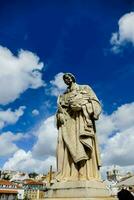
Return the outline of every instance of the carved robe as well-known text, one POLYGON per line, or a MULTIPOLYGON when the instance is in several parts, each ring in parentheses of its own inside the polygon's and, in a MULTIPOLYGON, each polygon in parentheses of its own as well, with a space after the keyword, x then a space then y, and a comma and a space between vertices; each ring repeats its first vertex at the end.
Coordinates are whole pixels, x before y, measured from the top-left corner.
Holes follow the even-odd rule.
POLYGON ((99 179, 99 173, 100 161, 97 141, 96 137, 95 120, 97 120, 101 111, 101 107, 99 102, 94 92, 89 86, 85 85, 79 85, 74 83, 71 88, 66 91, 63 95, 59 96, 58 102, 57 121, 58 134, 57 151, 57 165, 58 173, 56 179, 60 181, 63 180, 82 180, 99 179))

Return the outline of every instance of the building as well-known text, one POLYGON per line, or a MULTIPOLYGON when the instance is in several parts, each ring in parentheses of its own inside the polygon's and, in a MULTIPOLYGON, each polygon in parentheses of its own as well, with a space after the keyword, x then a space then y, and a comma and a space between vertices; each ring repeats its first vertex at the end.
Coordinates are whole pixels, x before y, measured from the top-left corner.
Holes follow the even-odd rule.
POLYGON ((26 197, 30 200, 34 200, 43 199, 45 196, 45 192, 44 192, 46 188, 46 187, 43 183, 43 182, 31 180, 28 180, 24 182, 23 187, 25 191, 25 197, 26 197))
POLYGON ((29 177, 27 173, 18 172, 9 180, 13 183, 15 183, 19 185, 19 186, 23 186, 23 182, 28 179, 29 179, 29 177))
POLYGON ((16 200, 14 199, 18 200, 17 199, 18 192, 14 190, 9 189, 11 190, 4 189, 6 190, 4 190, 0 189, 0 200, 16 200))
POLYGON ((126 179, 121 181, 117 183, 117 188, 118 186, 121 190, 122 187, 128 188, 128 190, 131 186, 131 190, 132 188, 134 192, 134 176, 130 176, 132 177, 126 178, 126 179))
POLYGON ((119 172, 119 170, 115 169, 114 169, 110 171, 107 171, 107 179, 108 181, 112 181, 117 182, 119 179, 120 181, 121 176, 119 172))
POLYGON ((105 183, 111 194, 112 195, 116 195, 121 188, 124 187, 128 188, 128 190, 130 186, 132 191, 133 190, 134 192, 134 186, 133 187, 132 183, 134 184, 134 178, 133 173, 127 172, 127 173, 119 171, 119 170, 114 167, 112 170, 108 171, 107 172, 107 181, 106 179, 105 183))
POLYGON ((24 198, 24 189, 19 187, 18 185, 11 182, 7 180, 0 180, 0 199, 7 199, 5 200, 12 199, 10 200, 17 198, 19 200, 23 200, 24 198))
POLYGON ((114 169, 106 172, 107 174, 107 179, 108 181, 112 181, 116 183, 126 179, 132 176, 133 174, 130 172, 125 173, 124 171, 124 173, 115 168, 114 169))
POLYGON ((18 191, 17 190, 17 186, 6 180, 0 180, 0 200, 13 200, 17 199, 18 191))

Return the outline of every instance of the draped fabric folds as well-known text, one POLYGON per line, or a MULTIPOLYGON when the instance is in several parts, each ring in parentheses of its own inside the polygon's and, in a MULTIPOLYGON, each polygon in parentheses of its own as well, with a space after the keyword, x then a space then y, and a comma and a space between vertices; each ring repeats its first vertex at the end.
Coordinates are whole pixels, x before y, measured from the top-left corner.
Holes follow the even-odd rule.
POLYGON ((79 85, 75 83, 75 84, 62 95, 58 99, 58 108, 56 117, 57 117, 58 138, 57 147, 57 168, 58 172, 56 178, 58 181, 65 180, 82 180, 99 179, 99 168, 101 164, 100 161, 98 146, 96 135, 95 122, 99 116, 101 111, 101 107, 99 102, 94 92, 89 86, 85 85, 79 85))

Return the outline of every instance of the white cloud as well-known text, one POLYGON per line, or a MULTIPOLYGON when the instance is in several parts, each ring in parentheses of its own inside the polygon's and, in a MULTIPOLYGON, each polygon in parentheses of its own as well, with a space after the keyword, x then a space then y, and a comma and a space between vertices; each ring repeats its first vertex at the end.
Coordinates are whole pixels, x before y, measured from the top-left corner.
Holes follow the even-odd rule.
POLYGON ((18 148, 16 144, 14 142, 21 140, 22 138, 26 138, 25 137, 22 133, 18 133, 14 135, 12 132, 8 131, 9 132, 5 132, 0 135, 0 156, 8 156, 12 154, 18 150, 18 148))
POLYGON ((115 129, 115 125, 111 119, 111 116, 110 116, 106 114, 102 113, 99 120, 96 122, 97 128, 97 132, 99 139, 99 143, 101 144, 105 144, 109 136, 109 135, 113 134, 112 133, 115 129))
POLYGON ((50 116, 52 117, 47 118, 41 125, 37 132, 36 133, 37 137, 37 141, 35 145, 33 147, 33 152, 32 152, 34 157, 42 159, 42 160, 46 158, 47 157, 51 156, 55 156, 56 154, 57 133, 57 128, 55 126, 55 116, 50 116))
POLYGON ((24 113, 24 109, 26 108, 25 106, 21 106, 22 107, 18 107, 20 108, 15 110, 15 111, 10 110, 12 109, 10 108, 6 110, 0 110, 0 129, 1 129, 7 125, 11 124, 15 124, 24 113))
POLYGON ((44 84, 42 80, 40 71, 43 67, 43 63, 39 62, 39 57, 30 51, 22 50, 19 51, 17 56, 13 55, 11 51, 7 48, 0 46, 0 96, 0 104, 4 105, 14 101, 16 99, 25 91, 29 88, 31 88, 35 89, 41 86, 44 84))
MULTIPOLYGON (((133 136, 134 128, 134 119, 133 115, 134 111, 134 102, 122 105, 110 115, 103 113, 100 120, 97 123, 97 134, 98 134, 101 146, 101 150, 103 165, 102 171, 105 172, 110 166, 117 165, 122 169, 126 171, 133 170, 134 172, 134 164, 133 160, 134 160, 133 148, 134 134, 133 136)), ((39 128, 35 133, 37 140, 33 147, 31 151, 27 152, 23 150, 16 151, 22 153, 25 158, 21 160, 23 157, 19 156, 16 152, 12 158, 11 158, 5 163, 4 168, 12 167, 16 169, 22 169, 28 171, 30 168, 37 171, 43 172, 49 169, 49 165, 51 164, 55 167, 55 156, 56 152, 57 134, 57 130, 55 126, 55 116, 51 116, 42 123, 39 128), (16 159, 20 159, 18 160, 16 162, 16 159)))
POLYGON ((134 156, 133 151, 134 143, 134 133, 133 135, 134 130, 134 126, 132 126, 132 127, 121 132, 115 133, 117 134, 108 139, 105 149, 103 151, 102 156, 103 162, 107 165, 114 164, 122 166, 134 165, 134 156))
POLYGON ((133 148, 134 134, 133 136, 134 128, 134 119, 133 115, 134 111, 134 102, 133 102, 129 104, 125 104, 121 106, 115 111, 110 115, 103 114, 97 124, 98 135, 102 146, 102 152, 101 150, 102 155, 103 165, 111 165, 113 164, 122 166, 133 165, 134 165, 134 161, 133 163, 134 157, 133 153, 133 148))
POLYGON ((117 107, 119 108, 110 115, 105 114, 107 113, 102 113, 102 115, 100 117, 99 121, 97 121, 97 130, 99 138, 101 144, 105 143, 109 137, 109 136, 118 131, 126 130, 128 128, 132 127, 134 123, 134 119, 133 115, 134 111, 134 102, 131 103, 122 105, 123 106, 117 107))
POLYGON ((35 108, 32 112, 32 115, 35 116, 39 115, 39 111, 36 109, 35 108))
POLYGON ((50 81, 51 86, 48 92, 53 96, 57 96, 63 93, 67 87, 63 80, 63 74, 65 74, 61 72, 57 74, 56 74, 54 78, 55 79, 50 81))
POLYGON ((131 127, 134 123, 134 115, 133 117, 134 109, 134 102, 131 103, 127 104, 125 104, 123 105, 118 108, 117 111, 113 112, 112 117, 112 119, 116 127, 116 129, 121 130, 126 130, 126 129, 131 127))
POLYGON ((36 159, 33 158, 32 153, 31 151, 25 152, 24 150, 20 149, 4 164, 3 169, 14 170, 28 171, 31 172, 33 171, 38 172, 45 172, 45 173, 49 171, 50 165, 54 166, 53 167, 53 170, 55 170, 55 157, 51 156, 50 156, 46 159, 43 161, 36 159))
POLYGON ((118 32, 113 33, 111 38, 110 42, 112 45, 112 50, 114 53, 118 53, 122 50, 122 46, 124 46, 127 42, 131 42, 134 46, 134 28, 133 24, 134 20, 134 12, 129 12, 131 13, 128 13, 124 15, 119 19, 118 24, 119 28, 118 32))
POLYGON ((15 144, 13 151, 15 152, 13 156, 8 159, 5 163, 3 167, 3 169, 7 169, 18 170, 42 172, 48 172, 51 164, 53 166, 53 170, 56 170, 56 157, 55 159, 56 152, 57 134, 57 130, 55 126, 55 116, 52 116, 43 121, 39 128, 36 132, 35 134, 37 137, 37 141, 33 146, 32 150, 27 152, 26 151, 21 149, 17 149, 17 147, 15 144))

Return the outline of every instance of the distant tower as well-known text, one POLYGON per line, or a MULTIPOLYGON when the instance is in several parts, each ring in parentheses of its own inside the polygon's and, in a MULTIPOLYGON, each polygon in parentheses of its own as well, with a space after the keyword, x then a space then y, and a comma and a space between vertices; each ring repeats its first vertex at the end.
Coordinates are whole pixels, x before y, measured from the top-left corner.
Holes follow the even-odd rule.
POLYGON ((118 180, 119 172, 115 167, 114 165, 114 169, 106 172, 107 174, 107 180, 117 182, 118 180))

